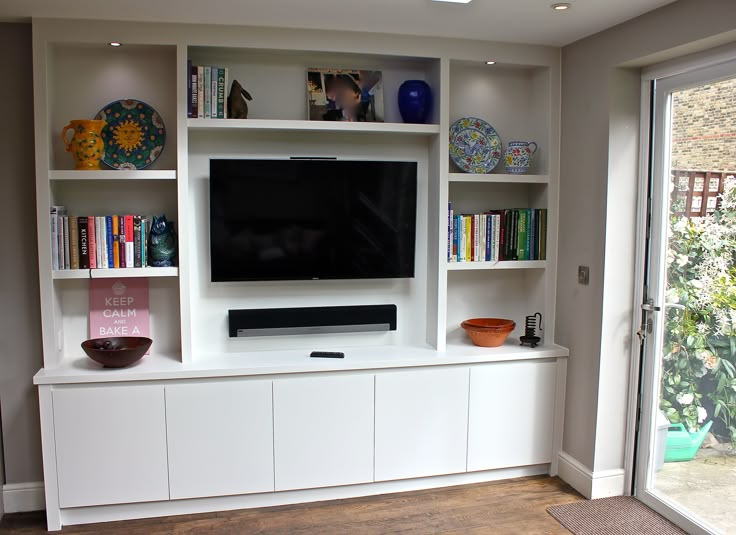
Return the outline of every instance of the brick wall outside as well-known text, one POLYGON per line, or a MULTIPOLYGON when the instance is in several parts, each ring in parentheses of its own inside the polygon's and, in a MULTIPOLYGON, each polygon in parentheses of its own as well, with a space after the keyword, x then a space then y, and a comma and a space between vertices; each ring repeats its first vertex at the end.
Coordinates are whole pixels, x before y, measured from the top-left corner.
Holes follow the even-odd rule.
POLYGON ((675 169, 709 171, 736 171, 736 78, 673 93, 673 119, 671 168, 675 169))

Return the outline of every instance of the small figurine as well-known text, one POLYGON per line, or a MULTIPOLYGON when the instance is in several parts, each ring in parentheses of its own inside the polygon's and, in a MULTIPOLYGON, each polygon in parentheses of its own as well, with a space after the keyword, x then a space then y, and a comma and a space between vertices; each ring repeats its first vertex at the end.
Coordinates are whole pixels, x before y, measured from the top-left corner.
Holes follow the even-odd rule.
POLYGON ((248 108, 247 101, 253 100, 251 96, 241 85, 237 80, 233 80, 230 92, 228 98, 228 118, 241 119, 247 119, 248 115, 248 108))
POLYGON ((149 253, 150 261, 150 265, 154 267, 169 267, 175 265, 176 249, 177 249, 176 236, 173 223, 167 221, 165 215, 153 216, 153 220, 150 232, 150 248, 149 253))

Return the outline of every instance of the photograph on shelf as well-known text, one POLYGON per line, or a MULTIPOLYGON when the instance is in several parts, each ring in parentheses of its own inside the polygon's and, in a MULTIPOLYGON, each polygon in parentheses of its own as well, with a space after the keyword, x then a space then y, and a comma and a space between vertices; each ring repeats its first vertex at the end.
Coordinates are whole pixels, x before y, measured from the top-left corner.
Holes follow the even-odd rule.
POLYGON ((354 70, 344 70, 309 68, 307 74, 308 120, 360 122, 384 122, 384 111, 382 73, 378 71, 354 70))

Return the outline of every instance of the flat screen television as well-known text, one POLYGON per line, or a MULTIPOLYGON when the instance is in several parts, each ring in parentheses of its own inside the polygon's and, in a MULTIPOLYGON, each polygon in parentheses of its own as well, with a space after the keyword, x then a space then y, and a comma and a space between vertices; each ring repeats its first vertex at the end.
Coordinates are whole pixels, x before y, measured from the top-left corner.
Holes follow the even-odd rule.
POLYGON ((211 159, 210 164, 210 252, 211 278, 213 282, 234 281, 406 278, 414 277, 417 189, 417 162, 324 160, 318 159, 267 160, 263 159, 211 159))

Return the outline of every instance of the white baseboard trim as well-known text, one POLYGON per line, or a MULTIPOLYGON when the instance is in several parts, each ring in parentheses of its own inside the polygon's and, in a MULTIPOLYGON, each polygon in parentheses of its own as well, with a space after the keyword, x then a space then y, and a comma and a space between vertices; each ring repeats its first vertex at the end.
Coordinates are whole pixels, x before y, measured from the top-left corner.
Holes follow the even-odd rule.
POLYGON ((2 500, 4 504, 4 509, 6 514, 12 513, 45 510, 45 501, 44 486, 43 482, 29 482, 25 483, 6 484, 2 486, 2 500))
POLYGON ((606 497, 624 495, 625 481, 625 469, 617 469, 594 472, 564 451, 560 451, 558 459, 558 476, 573 487, 581 494, 589 499, 594 499, 606 497))

